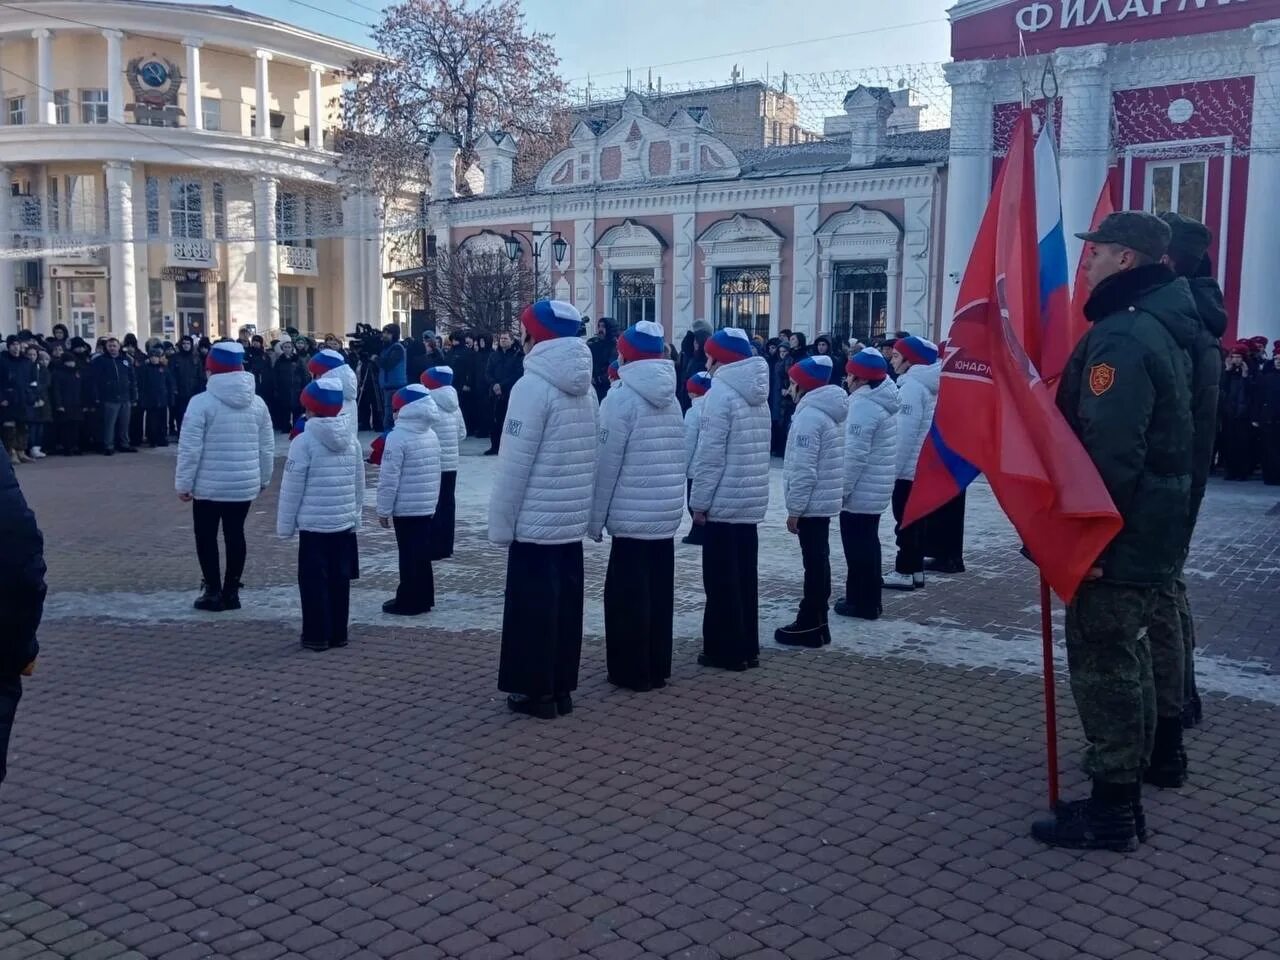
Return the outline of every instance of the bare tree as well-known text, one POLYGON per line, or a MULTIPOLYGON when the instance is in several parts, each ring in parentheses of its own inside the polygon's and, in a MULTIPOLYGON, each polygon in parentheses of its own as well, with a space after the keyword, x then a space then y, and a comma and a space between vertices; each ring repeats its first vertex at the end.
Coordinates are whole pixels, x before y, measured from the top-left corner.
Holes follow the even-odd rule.
POLYGON ((514 332, 520 309, 534 299, 535 279, 532 269, 521 262, 513 262, 501 251, 441 250, 437 253, 435 282, 432 288, 432 297, 441 330, 466 330, 494 335, 504 331, 514 332))

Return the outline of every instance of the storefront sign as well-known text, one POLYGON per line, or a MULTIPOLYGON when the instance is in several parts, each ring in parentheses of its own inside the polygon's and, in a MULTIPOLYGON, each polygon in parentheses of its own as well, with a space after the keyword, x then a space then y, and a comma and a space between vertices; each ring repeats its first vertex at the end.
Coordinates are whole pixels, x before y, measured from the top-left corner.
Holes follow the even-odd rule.
POLYGON ((1020 31, 1032 33, 1056 26, 1063 31, 1103 23, 1122 22, 1126 20, 1155 17, 1244 3, 1249 0, 1054 0, 1054 2, 1034 2, 1021 7, 1015 14, 1015 24, 1020 31))
POLYGON ((186 238, 172 240, 168 247, 168 267, 215 268, 217 264, 212 241, 200 238, 186 238))
POLYGON ((106 279, 108 275, 107 267, 85 267, 56 265, 49 268, 50 277, 54 279, 106 279))
POLYGON ((205 269, 198 269, 170 266, 162 269, 161 279, 177 282, 206 283, 218 283, 221 279, 219 270, 205 269))

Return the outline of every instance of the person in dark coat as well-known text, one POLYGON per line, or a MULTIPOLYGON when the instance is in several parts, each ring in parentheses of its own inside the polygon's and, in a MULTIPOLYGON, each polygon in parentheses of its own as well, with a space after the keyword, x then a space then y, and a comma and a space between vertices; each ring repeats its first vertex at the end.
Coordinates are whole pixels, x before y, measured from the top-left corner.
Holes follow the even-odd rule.
POLYGON ((285 339, 279 346, 279 353, 270 372, 271 387, 268 402, 275 428, 278 432, 289 433, 295 421, 303 412, 300 400, 301 391, 311 379, 305 364, 298 356, 293 341, 285 339))
POLYGON ((474 435, 489 438, 493 427, 492 420, 493 408, 491 386, 487 379, 488 362, 493 353, 492 339, 489 335, 481 333, 474 338, 474 349, 475 353, 474 366, 474 435))
POLYGON ((168 428, 169 412, 175 397, 174 380, 164 359, 162 346, 154 345, 150 349, 147 361, 138 372, 138 406, 144 411, 146 441, 151 448, 168 447, 168 428))
POLYGON ((0 609, 5 613, 0 619, 0 785, 4 781, 7 770, 7 753, 18 704, 22 695, 22 677, 32 675, 39 650, 37 633, 42 615, 46 591, 42 535, 18 484, 12 465, 5 461, 0 463, 0 541, 4 546, 0 553, 0 609))
POLYGON ((1280 340, 1275 345, 1272 359, 1259 378, 1255 390, 1255 418, 1258 425, 1261 447, 1262 478, 1266 485, 1280 485, 1280 340))
POLYGON ((454 371, 453 385, 457 393, 468 436, 475 436, 474 399, 477 394, 476 387, 476 356, 470 336, 456 331, 450 335, 450 348, 445 352, 446 364, 454 371))
POLYGON ((263 338, 259 335, 253 335, 245 352, 245 370, 253 376, 255 385, 255 392, 269 407, 272 393, 271 366, 271 360, 266 351, 263 338))
POLYGON ((77 337, 70 340, 69 357, 74 358, 79 379, 79 394, 81 405, 81 418, 79 422, 77 449, 81 451, 100 450, 101 438, 101 412, 93 386, 91 368, 93 356, 89 343, 82 338, 77 337))
POLYGON ((523 352, 520 346, 515 344, 510 333, 505 331, 499 334, 497 348, 491 351, 488 358, 484 378, 491 408, 490 447, 484 455, 494 456, 498 454, 511 391, 523 373, 523 352))
POLYGON ((12 464, 32 462, 32 458, 27 454, 28 440, 28 426, 33 414, 35 398, 35 365, 25 354, 23 342, 16 335, 10 335, 6 342, 6 352, 0 356, 0 426, 2 430, 5 450, 12 464))
POLYGON ((52 423, 50 359, 49 354, 30 342, 25 351, 28 360, 32 361, 35 377, 32 383, 33 399, 31 414, 28 426, 28 443, 27 454, 36 460, 43 459, 47 456, 44 450, 52 423))
POLYGON ((1247 359, 1248 341, 1239 341, 1229 349, 1220 385, 1219 408, 1219 436, 1218 447, 1226 481, 1246 481, 1252 474, 1253 415, 1255 378, 1250 371, 1247 359))
POLYGON ((609 366, 617 357, 617 332, 614 322, 611 318, 603 317, 597 321, 596 335, 590 338, 587 344, 592 354, 592 382, 597 395, 597 399, 602 401, 609 390, 610 384, 608 373, 609 366))
POLYGON ((131 333, 126 335, 121 342, 121 355, 125 357, 132 371, 135 388, 134 394, 127 409, 124 414, 128 425, 128 446, 135 449, 141 446, 143 438, 143 415, 141 406, 137 403, 136 384, 141 367, 146 361, 146 352, 139 347, 136 335, 131 333))
POLYGON ((80 427, 84 416, 81 362, 75 353, 64 349, 61 343, 55 342, 51 345, 50 374, 50 402, 52 417, 52 433, 49 446, 54 452, 64 455, 79 455, 81 451, 80 427))
POLYGON ((195 348, 195 342, 190 335, 181 338, 177 346, 177 350, 170 360, 170 368, 174 379, 175 395, 173 410, 174 433, 180 434, 182 420, 192 397, 202 390, 205 376, 201 359, 195 348))
POLYGON ((428 367, 435 364, 427 363, 427 334, 435 335, 429 331, 420 339, 406 338, 404 344, 406 356, 406 379, 408 384, 418 383, 421 375, 428 367))
POLYGON ((104 344, 104 352, 94 358, 90 365, 90 391, 100 411, 102 452, 110 457, 115 451, 135 453, 138 449, 130 441, 130 412, 137 398, 136 377, 133 364, 123 352, 120 342, 109 337, 104 344))

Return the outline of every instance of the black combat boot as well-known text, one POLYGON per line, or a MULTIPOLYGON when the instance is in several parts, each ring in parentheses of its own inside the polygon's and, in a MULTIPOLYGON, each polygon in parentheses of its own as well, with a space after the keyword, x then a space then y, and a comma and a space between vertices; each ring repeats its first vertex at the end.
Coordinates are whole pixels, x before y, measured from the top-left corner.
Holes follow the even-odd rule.
MULTIPOLYGON (((1142 786, 1140 781, 1136 781, 1132 786, 1130 802, 1134 817, 1135 831, 1140 842, 1145 843, 1149 836, 1141 796, 1142 786)), ((1081 819, 1085 816, 1089 802, 1088 798, 1074 801, 1060 801, 1055 808, 1056 815, 1059 820, 1075 818, 1081 819)))
POLYGON ((192 604, 195 609, 208 612, 217 612, 224 609, 221 592, 215 587, 202 580, 202 595, 192 604))
POLYGON ((1137 850, 1139 843, 1135 814, 1133 784, 1113 784, 1094 779, 1091 797, 1082 804, 1065 804, 1060 806, 1053 819, 1037 821, 1032 826, 1032 836, 1051 846, 1073 849, 1101 849, 1119 852, 1132 852, 1137 850))
POLYGON ((241 609, 241 605, 239 594, 242 584, 238 581, 227 580, 224 585, 222 593, 222 610, 237 610, 241 609))
POLYGON ((1143 777, 1145 782, 1161 788, 1176 789, 1185 785, 1187 777, 1187 757, 1182 743, 1183 723, 1181 715, 1173 717, 1160 717, 1157 721, 1154 746, 1151 761, 1143 777))
POLYGON ((822 624, 816 624, 812 626, 802 626, 798 620, 775 630, 774 638, 776 642, 783 645, 813 648, 820 648, 824 643, 825 632, 822 624))

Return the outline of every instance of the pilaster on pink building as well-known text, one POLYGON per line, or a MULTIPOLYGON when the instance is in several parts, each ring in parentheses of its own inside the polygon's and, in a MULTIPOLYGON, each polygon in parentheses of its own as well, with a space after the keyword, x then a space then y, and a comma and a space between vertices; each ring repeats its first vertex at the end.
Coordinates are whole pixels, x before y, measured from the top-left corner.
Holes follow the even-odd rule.
MULTIPOLYGON (((860 87, 850 92, 832 135, 814 142, 747 147, 743 134, 718 136, 713 108, 631 93, 600 116, 582 117, 571 134, 570 145, 546 163, 532 184, 512 185, 514 154, 504 133, 484 138, 478 150, 481 177, 466 177, 478 195, 458 198, 446 158, 435 159, 430 220, 439 241, 464 250, 500 244, 511 231, 558 230, 570 246, 562 262, 540 257, 541 286, 594 320, 610 316, 621 326, 641 320, 659 321, 675 343, 700 319, 714 328, 733 325, 767 338, 786 328, 813 337, 824 332, 839 340, 876 338, 900 330, 935 335, 940 301, 941 230, 947 131, 920 131, 904 91, 860 87)), ((707 101, 741 119, 732 90, 718 89, 707 101)), ((776 108, 784 93, 768 91, 776 108)), ((817 136, 792 130, 792 140, 817 136)))

